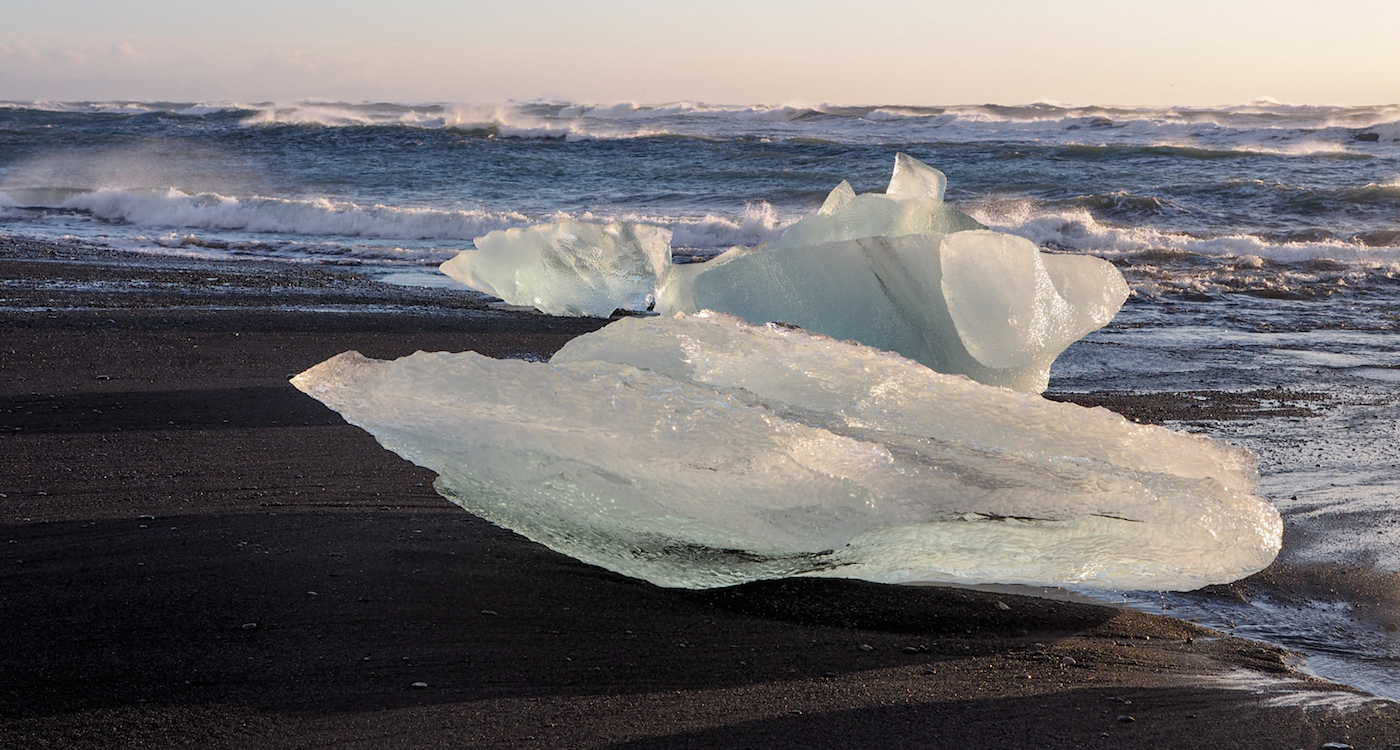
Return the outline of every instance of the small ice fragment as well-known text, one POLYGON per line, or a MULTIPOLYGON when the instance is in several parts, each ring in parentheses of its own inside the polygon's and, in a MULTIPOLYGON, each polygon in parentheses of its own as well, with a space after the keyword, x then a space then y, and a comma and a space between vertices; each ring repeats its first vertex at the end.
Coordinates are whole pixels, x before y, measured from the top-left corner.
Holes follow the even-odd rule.
POLYGON ((670 231, 659 227, 619 222, 603 225, 567 220, 549 224, 495 231, 476 239, 477 249, 463 251, 439 267, 445 274, 484 293, 494 295, 513 305, 528 305, 552 315, 608 317, 617 309, 645 311, 659 276, 671 265, 670 231))

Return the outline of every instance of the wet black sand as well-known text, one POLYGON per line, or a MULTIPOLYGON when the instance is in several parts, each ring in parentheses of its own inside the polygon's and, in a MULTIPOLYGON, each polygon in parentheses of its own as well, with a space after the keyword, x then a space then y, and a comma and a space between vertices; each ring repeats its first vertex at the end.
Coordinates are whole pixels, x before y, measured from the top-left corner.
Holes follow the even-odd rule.
POLYGON ((604 322, 495 311, 466 294, 377 286, 344 269, 133 262, 112 252, 0 240, 0 355, 0 747, 880 747, 1312 747, 1344 741, 1358 748, 1400 746, 1400 708, 1375 702, 1352 712, 1265 703, 1280 694, 1230 688, 1222 674, 1313 692, 1335 689, 1288 671, 1284 652, 1165 618, 1089 605, 943 588, 887 586, 840 580, 790 580, 705 592, 660 589, 575 562, 477 519, 435 496, 429 473, 402 461, 286 383, 287 376, 348 348, 385 358, 423 349, 475 349, 494 356, 542 356, 604 322))

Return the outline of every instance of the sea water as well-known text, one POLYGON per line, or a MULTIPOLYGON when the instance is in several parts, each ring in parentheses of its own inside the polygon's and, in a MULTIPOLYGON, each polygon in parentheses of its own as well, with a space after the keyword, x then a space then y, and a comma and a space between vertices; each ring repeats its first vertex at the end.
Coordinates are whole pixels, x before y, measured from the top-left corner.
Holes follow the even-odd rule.
POLYGON ((1167 425, 1247 446, 1261 456, 1262 491, 1285 515, 1285 547, 1273 570, 1237 595, 1119 592, 1110 599, 1177 615, 1299 650, 1321 675, 1400 699, 1400 379, 1400 106, 1299 107, 1267 102, 1224 108, 1133 108, 1056 106, 834 107, 516 103, 488 106, 311 103, 269 104, 179 102, 0 103, 0 233, 91 242, 156 255, 235 263, 249 259, 349 265, 372 277, 408 284, 453 285, 435 267, 489 231, 561 220, 644 222, 668 229, 679 261, 773 240, 845 178, 860 193, 883 190, 895 152, 906 153, 948 174, 947 200, 993 229, 1026 237, 1048 252, 1093 253, 1117 263, 1135 291, 1113 323, 1065 351, 1051 372, 1051 393, 1103 392, 1141 399, 1164 393, 1197 408, 1167 425))

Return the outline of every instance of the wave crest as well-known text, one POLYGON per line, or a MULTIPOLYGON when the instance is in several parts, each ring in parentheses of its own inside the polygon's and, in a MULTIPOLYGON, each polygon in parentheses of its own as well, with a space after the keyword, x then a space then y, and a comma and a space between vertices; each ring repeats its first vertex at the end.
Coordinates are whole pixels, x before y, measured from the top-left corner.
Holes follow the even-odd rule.
POLYGON ((537 217, 514 211, 457 210, 369 205, 319 198, 297 200, 256 196, 238 197, 212 193, 188 193, 174 188, 77 190, 43 189, 0 192, 0 210, 57 210, 82 212, 106 221, 155 228, 176 229, 168 238, 177 244, 190 245, 186 232, 201 229, 321 237, 446 241, 461 245, 495 230, 568 219, 604 223, 619 221, 653 224, 672 230, 675 247, 705 251, 739 245, 756 245, 776 239, 793 219, 781 217, 768 202, 751 203, 735 215, 681 216, 632 212, 604 215, 587 212, 576 216, 563 211, 537 217))
POLYGON ((460 130, 490 137, 569 140, 639 138, 668 135, 718 139, 759 135, 778 138, 818 137, 837 142, 888 143, 890 138, 910 138, 912 142, 972 139, 1031 138, 1064 145, 1101 145, 1155 143, 1161 148, 1200 149, 1205 153, 1237 153, 1308 157, 1332 152, 1368 154, 1400 142, 1400 105, 1361 107, 1308 107, 1266 103, 1210 108, 1070 106, 1056 104, 928 106, 890 104, 874 106, 783 104, 723 105, 691 101, 659 103, 510 102, 480 105, 440 103, 416 104, 307 101, 284 103, 210 102, 35 102, 0 103, 10 109, 138 115, 156 112, 187 117, 239 116, 246 126, 395 127, 460 130))
POLYGON ((1103 257, 1118 265, 1138 293, 1153 296, 1168 294, 1214 295, 1238 292, 1296 298, 1324 296, 1342 288, 1363 288, 1400 281, 1400 235, 1305 241, 1278 241, 1252 234, 1202 236, 1141 226, 1119 226, 1097 220, 1085 205, 1050 207, 1037 202, 1018 199, 991 202, 967 212, 994 230, 1019 235, 1052 250, 1089 253, 1103 257))

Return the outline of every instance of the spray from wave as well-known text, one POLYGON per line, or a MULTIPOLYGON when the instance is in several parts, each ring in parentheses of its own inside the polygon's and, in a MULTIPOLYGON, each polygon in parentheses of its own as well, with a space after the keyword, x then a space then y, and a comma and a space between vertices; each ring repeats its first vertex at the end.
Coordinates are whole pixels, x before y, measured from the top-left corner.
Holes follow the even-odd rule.
POLYGON ((1334 153, 1359 155, 1400 144, 1400 105, 1361 107, 1305 107, 1266 102, 1218 108, 1066 106, 1061 105, 853 106, 827 104, 725 105, 688 101, 653 104, 633 103, 508 102, 497 104, 412 104, 305 101, 284 103, 204 102, 183 103, 117 101, 0 103, 0 107, 94 114, 139 115, 157 113, 185 117, 236 117, 245 127, 382 127, 456 130, 485 137, 532 139, 597 140, 678 136, 718 139, 749 137, 800 138, 839 134, 839 141, 889 142, 891 137, 930 143, 952 140, 998 141, 1011 137, 1039 137, 1061 145, 1112 146, 1124 143, 1225 154, 1295 157, 1334 153))
POLYGON ((1110 259, 1124 271, 1137 293, 1152 296, 1179 294, 1206 296, 1240 292, 1284 298, 1322 297, 1344 288, 1364 288, 1400 282, 1400 235, 1391 238, 1391 244, 1372 246, 1359 240, 1277 241, 1247 233, 1200 235, 1171 231, 1140 225, 1116 225, 1099 220, 1085 206, 1055 207, 1024 199, 990 200, 968 212, 992 229, 1018 235, 1052 250, 1087 253, 1110 259))
MULTIPOLYGON (((227 247, 228 243, 204 240, 193 233, 199 230, 225 230, 303 239, 295 244, 315 256, 344 251, 343 242, 317 248, 313 238, 411 240, 460 248, 491 231, 568 218, 601 223, 624 221, 658 225, 672 230, 675 248, 705 255, 736 245, 755 245, 774 240, 796 216, 783 218, 766 202, 751 203, 732 215, 703 214, 691 216, 628 212, 530 215, 516 211, 458 210, 389 206, 319 198, 301 200, 258 196, 238 197, 212 193, 188 193, 172 188, 154 189, 31 189, 0 192, 0 210, 12 213, 54 211, 73 212, 107 222, 151 229, 154 242, 163 247, 227 247)), ((241 249, 250 250, 271 245, 244 242, 241 249)), ((382 255, 383 248, 364 248, 364 253, 382 255)), ((388 255, 402 258, 401 248, 388 255)))

